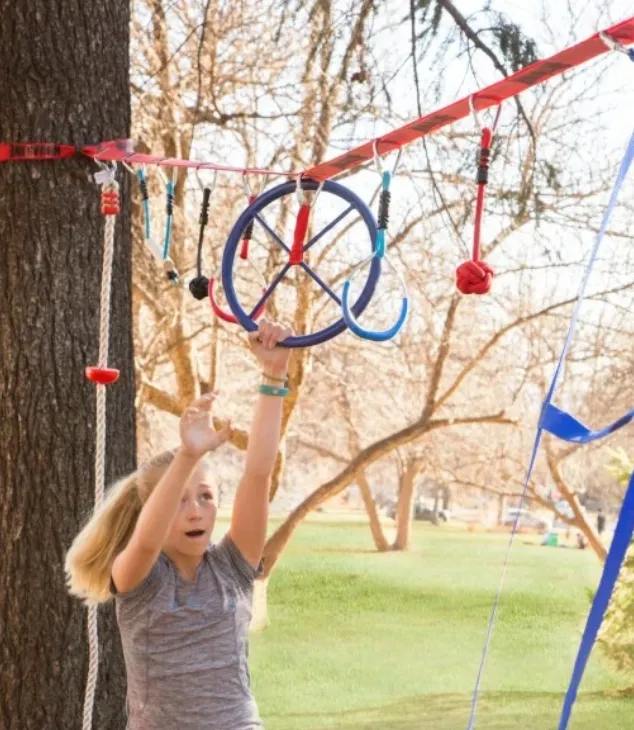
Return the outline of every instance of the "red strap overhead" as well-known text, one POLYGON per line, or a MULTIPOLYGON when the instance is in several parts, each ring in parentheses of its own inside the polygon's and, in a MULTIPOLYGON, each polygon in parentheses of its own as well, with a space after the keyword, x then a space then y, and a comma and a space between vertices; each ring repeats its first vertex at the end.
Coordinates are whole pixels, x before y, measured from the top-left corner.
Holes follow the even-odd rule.
MULTIPOLYGON (((450 105, 411 122, 375 140, 368 142, 341 155, 305 171, 304 176, 320 181, 331 178, 374 158, 374 143, 378 143, 381 154, 386 154, 471 114, 468 96, 450 105)), ((537 62, 502 80, 472 95, 475 110, 479 111, 498 105, 503 101, 587 61, 609 51, 598 33, 589 38, 546 59, 537 62)), ((634 43, 634 16, 603 31, 604 34, 624 45, 634 43)))
MULTIPOLYGON (((113 160, 141 164, 154 164, 162 166, 183 167, 255 174, 278 175, 294 178, 299 175, 321 181, 331 178, 347 170, 353 169, 374 157, 374 145, 379 143, 382 156, 400 147, 465 117, 471 114, 468 96, 450 105, 435 111, 385 135, 377 140, 372 140, 340 156, 304 171, 281 171, 227 166, 214 163, 163 157, 126 151, 125 141, 105 142, 95 146, 83 148, 85 154, 103 161, 113 160)), ((503 101, 566 71, 610 51, 598 33, 577 44, 546 59, 537 62, 471 96, 477 111, 498 105, 503 101)), ((634 16, 602 31, 604 35, 625 46, 634 43, 634 16)))
MULTIPOLYGON (((383 155, 465 117, 471 113, 469 102, 470 97, 477 111, 489 108, 528 89, 611 50, 601 38, 601 34, 624 46, 634 43, 634 17, 632 17, 546 59, 537 62, 502 80, 452 104, 413 121, 375 140, 370 141, 342 155, 304 171, 287 171, 237 167, 201 161, 166 158, 156 155, 135 153, 131 140, 116 140, 83 147, 81 153, 101 161, 124 161, 128 163, 213 170, 294 178, 300 176, 322 181, 354 168, 374 158, 375 145, 379 144, 383 155)), ((14 160, 59 159, 75 155, 75 147, 45 143, 29 144, 0 144, 0 162, 14 160)))
POLYGON ((185 160, 177 158, 167 158, 157 155, 134 152, 132 140, 125 139, 104 142, 94 145, 83 147, 82 152, 87 156, 102 161, 121 161, 129 164, 152 165, 177 168, 182 167, 203 170, 216 170, 214 171, 271 176, 297 177, 301 175, 301 171, 288 172, 261 168, 249 168, 218 164, 210 162, 191 160, 185 160))

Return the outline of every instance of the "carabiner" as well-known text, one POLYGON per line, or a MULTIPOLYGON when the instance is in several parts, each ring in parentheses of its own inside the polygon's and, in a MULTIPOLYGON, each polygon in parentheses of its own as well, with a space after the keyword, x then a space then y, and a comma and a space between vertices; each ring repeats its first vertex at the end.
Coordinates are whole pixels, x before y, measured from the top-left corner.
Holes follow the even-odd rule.
MULTIPOLYGON (((473 94, 468 97, 468 101, 469 107, 477 128, 479 132, 482 132, 483 128, 480 122, 477 111, 474 103, 477 96, 476 94, 473 94)), ((502 102, 498 101, 496 114, 492 125, 490 128, 492 135, 496 130, 500 119, 501 111, 501 103, 502 102)))
MULTIPOLYGON (((379 139, 375 139, 372 144, 373 144, 373 153, 375 166, 380 176, 384 176, 384 170, 381 158, 378 152, 378 146, 381 140, 379 139)), ((397 169, 401 159, 402 153, 402 147, 399 146, 397 156, 392 168, 391 175, 395 175, 397 169)))
POLYGON ((634 48, 628 48, 618 41, 612 38, 605 33, 600 31, 599 36, 602 41, 610 51, 625 53, 630 59, 634 61, 634 48))
POLYGON ((322 180, 319 184, 317 189, 309 205, 306 202, 306 198, 304 190, 302 184, 302 174, 298 174, 296 181, 296 196, 298 203, 300 207, 307 205, 310 209, 315 205, 316 201, 320 194, 323 188, 325 181, 322 180))

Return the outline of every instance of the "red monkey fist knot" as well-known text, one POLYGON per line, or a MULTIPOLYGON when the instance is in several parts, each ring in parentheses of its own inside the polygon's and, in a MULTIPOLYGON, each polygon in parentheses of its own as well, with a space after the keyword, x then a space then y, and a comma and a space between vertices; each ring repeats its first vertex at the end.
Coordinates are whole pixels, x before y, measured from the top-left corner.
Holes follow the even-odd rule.
POLYGON ((475 294, 482 295, 489 292, 495 273, 493 269, 486 263, 482 261, 467 261, 459 266, 456 271, 456 282, 458 290, 464 294, 475 294))

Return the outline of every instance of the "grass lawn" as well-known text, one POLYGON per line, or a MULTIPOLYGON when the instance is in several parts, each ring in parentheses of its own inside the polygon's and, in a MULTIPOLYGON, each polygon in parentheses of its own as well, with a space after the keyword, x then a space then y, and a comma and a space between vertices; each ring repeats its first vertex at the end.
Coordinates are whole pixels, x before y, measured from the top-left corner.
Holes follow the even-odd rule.
MULTIPOLYGON (((251 639, 252 681, 267 730, 465 730, 491 604, 497 587, 508 537, 415 525, 412 553, 374 553, 367 525, 353 523, 309 522, 300 527, 273 576, 269 590, 271 629, 251 639)), ((596 586, 601 568, 591 551, 539 547, 531 537, 517 536, 483 682, 477 722, 478 730, 555 730, 589 605, 588 591, 596 586)), ((634 727, 634 700, 614 697, 612 691, 628 684, 595 652, 588 667, 569 730, 629 730, 634 727)))

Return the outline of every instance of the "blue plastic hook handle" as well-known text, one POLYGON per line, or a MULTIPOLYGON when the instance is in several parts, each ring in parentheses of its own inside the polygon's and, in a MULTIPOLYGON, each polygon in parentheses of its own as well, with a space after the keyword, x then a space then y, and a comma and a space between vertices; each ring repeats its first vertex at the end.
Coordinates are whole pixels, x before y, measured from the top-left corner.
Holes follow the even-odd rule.
MULTIPOLYGON (((388 341, 398 334, 406 321, 409 305, 408 296, 403 296, 400 315, 394 325, 386 330, 371 330, 363 328, 356 319, 349 306, 349 293, 352 279, 355 273, 364 267, 363 263, 353 271, 349 279, 345 281, 342 294, 342 305, 343 317, 347 327, 359 337, 376 342, 388 341)), ((380 227, 377 231, 375 252, 370 260, 381 261, 385 256, 385 229, 380 227)), ((387 192, 390 186, 392 173, 385 171, 382 175, 382 189, 387 192)))
POLYGON ((354 316, 349 305, 349 292, 352 281, 348 280, 344 283, 342 295, 342 310, 344 320, 347 326, 353 333, 362 338, 376 342, 381 342, 389 340, 396 336, 403 326, 408 315, 409 303, 407 296, 403 296, 400 314, 395 324, 391 327, 385 330, 371 330, 361 327, 354 316))

